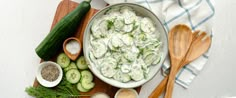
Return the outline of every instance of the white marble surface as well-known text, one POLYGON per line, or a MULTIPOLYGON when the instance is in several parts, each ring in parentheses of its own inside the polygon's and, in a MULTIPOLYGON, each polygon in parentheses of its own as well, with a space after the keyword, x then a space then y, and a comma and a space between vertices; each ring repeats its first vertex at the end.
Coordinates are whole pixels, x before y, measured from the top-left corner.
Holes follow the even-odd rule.
MULTIPOLYGON (((25 93, 25 87, 32 85, 38 65, 40 58, 36 54, 34 50, 39 43, 47 34, 50 29, 51 24, 55 13, 56 8, 60 0, 3 0, 0 4, 0 13, 1 11, 0 20, 0 71, 0 98, 32 98, 25 93)), ((236 15, 235 11, 236 7, 236 0, 215 0, 215 4, 216 12, 214 19, 214 28, 213 26, 214 38, 212 52, 207 65, 198 77, 193 82, 189 89, 185 89, 177 85, 175 86, 174 91, 173 98, 227 98, 231 97, 236 96, 236 77, 234 76, 236 67, 236 62, 234 61, 236 57, 235 53, 236 47, 236 34, 233 30, 236 24, 236 15)), ((156 76, 149 82, 144 85, 140 93, 140 98, 146 98, 154 88, 160 82, 163 77, 159 74, 156 76)), ((101 0, 92 0, 92 6, 96 8, 101 8, 106 4, 101 0)))

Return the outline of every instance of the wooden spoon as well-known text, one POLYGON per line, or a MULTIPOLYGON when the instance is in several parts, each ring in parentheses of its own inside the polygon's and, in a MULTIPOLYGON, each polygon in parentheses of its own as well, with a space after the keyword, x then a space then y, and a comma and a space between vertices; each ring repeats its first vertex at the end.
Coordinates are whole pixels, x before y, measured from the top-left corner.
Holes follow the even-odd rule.
MULTIPOLYGON (((154 90, 149 97, 150 98, 158 98, 161 94, 166 88, 167 81, 169 76, 166 76, 161 82, 154 90)), ((187 58, 188 60, 188 62, 184 61, 186 63, 182 63, 182 65, 180 64, 178 68, 178 72, 182 67, 180 66, 183 66, 191 62, 203 54, 198 53, 200 54, 196 55, 189 55, 191 56, 187 58)), ((192 42, 191 44, 194 44, 192 43, 196 41, 195 40, 199 37, 200 34, 198 33, 201 31, 196 31, 193 33, 193 37, 192 42)), ((196 47, 196 49, 194 50, 198 50, 199 48, 203 48, 201 47, 196 47)), ((186 55, 192 54, 188 51, 188 53, 186 55)), ((190 48, 194 46, 192 45, 190 47, 190 48)), ((191 52, 195 52, 196 51, 191 51, 191 52)), ((205 33, 204 31, 203 35, 205 33)))
POLYGON ((80 54, 82 49, 82 46, 80 40, 75 37, 71 37, 69 38, 68 38, 64 41, 63 45, 63 49, 65 53, 70 59, 74 61, 74 59, 75 61, 80 54), (78 52, 76 54, 72 54, 66 49, 66 45, 69 44, 67 43, 71 41, 74 40, 78 42, 80 48, 78 52))
MULTIPOLYGON (((168 94, 171 96, 173 88, 173 84, 175 76, 174 72, 177 70, 178 66, 186 54, 190 46, 192 39, 192 34, 191 30, 188 26, 180 24, 181 25, 177 25, 169 32, 168 36, 169 42, 169 51, 171 63, 171 67, 170 74, 167 86, 168 86, 167 91, 168 89, 168 94)), ((166 98, 169 98, 169 96, 166 96, 166 98)))
MULTIPOLYGON (((193 36, 194 41, 192 42, 187 54, 186 55, 183 59, 183 60, 180 64, 177 71, 176 69, 173 73, 174 77, 175 77, 175 76, 179 70, 187 64, 191 62, 193 60, 200 56, 207 51, 211 43, 211 38, 209 36, 205 36, 208 35, 204 32, 200 33, 201 34, 197 33, 194 33, 194 38, 193 36)), ((165 94, 165 98, 170 98, 172 97, 173 87, 175 79, 176 78, 172 78, 173 80, 174 81, 170 81, 170 75, 169 78, 167 86, 167 90, 165 94)))

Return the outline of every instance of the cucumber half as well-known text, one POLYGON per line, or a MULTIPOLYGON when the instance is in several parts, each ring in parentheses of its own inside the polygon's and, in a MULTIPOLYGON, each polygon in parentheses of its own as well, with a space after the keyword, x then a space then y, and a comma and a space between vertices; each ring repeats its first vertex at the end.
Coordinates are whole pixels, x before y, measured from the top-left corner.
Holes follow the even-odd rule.
POLYGON ((78 60, 76 62, 78 69, 85 70, 83 69, 88 69, 88 66, 85 60, 84 56, 80 56, 78 60))
POLYGON ((80 77, 80 73, 79 70, 75 69, 72 69, 66 72, 66 80, 72 84, 78 83, 80 79, 81 75, 80 77))
POLYGON ((70 60, 68 56, 67 57, 65 53, 60 53, 58 57, 57 58, 57 63, 63 68, 65 68, 69 66, 70 62, 70 60))

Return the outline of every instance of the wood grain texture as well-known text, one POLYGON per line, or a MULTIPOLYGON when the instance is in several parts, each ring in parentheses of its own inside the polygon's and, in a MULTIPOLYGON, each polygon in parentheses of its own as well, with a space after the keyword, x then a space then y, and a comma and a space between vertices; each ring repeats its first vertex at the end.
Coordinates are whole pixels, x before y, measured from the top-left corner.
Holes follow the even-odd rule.
MULTIPOLYGON (((200 31, 195 31, 192 35, 192 40, 189 50, 188 49, 187 53, 179 65, 175 73, 175 76, 179 71, 181 69, 186 65, 199 57, 204 53, 207 51, 210 46, 211 42, 211 38, 204 32, 200 33, 200 31), (205 40, 202 40, 203 39, 205 40)), ((149 98, 158 98, 161 94, 161 93, 165 91, 167 83, 169 76, 166 76, 161 82, 154 90, 149 96, 149 98)))
POLYGON ((168 37, 169 45, 168 45, 171 63, 171 67, 170 72, 168 79, 168 81, 166 89, 165 98, 172 98, 172 94, 175 80, 175 73, 178 68, 178 66, 183 59, 187 52, 191 44, 192 40, 192 34, 191 29, 187 26, 183 24, 179 24, 172 28, 171 30, 168 34, 168 37))
MULTIPOLYGON (((65 0, 60 2, 57 8, 51 28, 51 30, 60 19, 61 19, 71 11, 77 7, 78 3, 76 3, 72 1, 68 0, 65 0)), ((94 77, 95 87, 90 91, 86 93, 80 93, 83 94, 87 94, 91 95, 98 92, 103 92, 109 95, 111 97, 109 98, 113 98, 116 92, 119 88, 114 87, 104 82, 99 79, 94 75, 94 77)), ((85 15, 84 19, 82 19, 81 23, 76 32, 74 36, 80 39, 81 43, 83 42, 83 37, 84 31, 90 19, 98 10, 91 8, 89 12, 85 15)), ((39 85, 40 85, 36 79, 35 80, 33 86, 35 87, 39 85)), ((136 87, 138 88, 135 88, 138 93, 140 92, 141 87, 136 87)), ((89 97, 79 97, 82 98, 91 98, 89 97)), ((54 58, 51 60, 53 61, 56 59, 54 58)))

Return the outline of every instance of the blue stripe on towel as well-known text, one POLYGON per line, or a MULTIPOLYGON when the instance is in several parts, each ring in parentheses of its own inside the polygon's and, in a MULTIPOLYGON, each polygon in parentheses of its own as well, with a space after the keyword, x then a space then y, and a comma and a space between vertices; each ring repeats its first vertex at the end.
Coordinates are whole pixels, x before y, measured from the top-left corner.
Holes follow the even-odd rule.
POLYGON ((183 81, 179 79, 175 79, 180 82, 184 85, 185 85, 185 87, 189 85, 183 81))
MULTIPOLYGON (((168 24, 178 18, 184 15, 185 13, 186 15, 186 11, 181 12, 179 15, 177 15, 171 19, 166 22, 168 24)), ((200 1, 188 9, 189 10, 193 9, 193 8, 201 2, 201 0, 200 1)))
POLYGON ((200 4, 202 1, 203 0, 199 0, 196 4, 194 4, 192 8, 191 6, 191 9, 188 9, 183 6, 180 0, 178 0, 178 3, 180 7, 184 9, 188 16, 188 18, 190 25, 193 30, 195 30, 195 29, 192 22, 190 12, 189 14, 189 10, 190 10, 196 6, 200 4))
POLYGON ((177 74, 176 79, 178 79, 181 74, 182 73, 184 69, 180 69, 180 71, 178 75, 177 74))
POLYGON ((201 55, 205 58, 209 58, 209 56, 205 54, 201 55))
POLYGON ((212 11, 211 15, 207 17, 202 21, 200 22, 195 26, 193 27, 196 28, 207 21, 208 20, 214 16, 215 12, 215 10, 212 4, 209 0, 205 0, 207 1, 207 3, 212 11))
POLYGON ((148 1, 146 0, 145 1, 147 4, 150 10, 152 11, 151 7, 148 1))
POLYGON ((185 66, 182 68, 190 72, 195 76, 196 76, 198 75, 189 68, 185 66))
POLYGON ((163 24, 165 27, 167 31, 168 34, 169 31, 170 30, 168 25, 166 21, 164 19, 164 24, 163 24))

